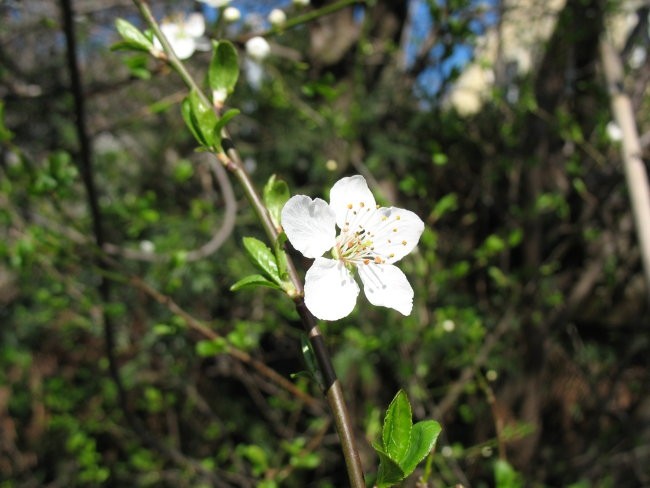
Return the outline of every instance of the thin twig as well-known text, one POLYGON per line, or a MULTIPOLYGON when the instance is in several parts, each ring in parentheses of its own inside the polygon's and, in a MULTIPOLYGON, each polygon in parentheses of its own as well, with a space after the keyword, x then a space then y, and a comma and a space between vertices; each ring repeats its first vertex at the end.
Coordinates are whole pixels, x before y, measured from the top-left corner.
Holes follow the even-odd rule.
MULTIPOLYGON (((233 347, 228 347, 226 353, 241 362, 246 364, 263 376, 293 395, 299 400, 305 403, 309 408, 318 413, 322 412, 319 402, 311 396, 299 389, 291 382, 262 362, 252 357, 244 351, 233 347)), ((193 330, 206 339, 210 340, 219 339, 221 336, 215 331, 197 319, 187 312, 181 307, 170 297, 161 293, 137 276, 129 276, 128 283, 143 292, 160 304, 164 306, 171 312, 184 320, 189 328, 193 330)))
MULTIPOLYGON (((363 470, 353 434, 353 425, 349 416, 339 380, 336 375, 322 335, 314 317, 306 308, 302 299, 303 289, 302 282, 291 259, 287 258, 287 272, 296 292, 293 297, 296 307, 313 348, 325 382, 324 392, 333 416, 347 468, 348 474, 352 488, 365 488, 363 470)), ((279 237, 279 233, 245 169, 241 158, 225 128, 222 132, 222 145, 225 151, 217 154, 218 158, 240 183, 270 242, 275 243, 279 237)), ((196 91, 202 102, 208 106, 213 106, 178 58, 161 30, 145 0, 133 0, 140 13, 163 47, 169 64, 176 70, 189 88, 196 91)))

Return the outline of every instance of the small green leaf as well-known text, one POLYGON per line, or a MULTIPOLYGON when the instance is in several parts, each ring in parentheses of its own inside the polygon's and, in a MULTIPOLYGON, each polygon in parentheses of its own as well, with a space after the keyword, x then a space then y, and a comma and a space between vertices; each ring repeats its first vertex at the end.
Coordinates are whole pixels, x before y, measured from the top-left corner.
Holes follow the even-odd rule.
POLYGON ((120 49, 129 49, 148 52, 153 48, 153 43, 147 36, 131 23, 123 19, 118 18, 115 23, 116 29, 123 39, 123 41, 113 45, 111 49, 115 50, 120 49))
POLYGON ((232 118, 241 112, 237 109, 229 109, 217 120, 213 130, 213 143, 216 147, 221 145, 221 131, 232 118))
POLYGON ((413 427, 411 432, 409 448, 404 458, 400 461, 400 465, 406 476, 410 475, 421 461, 427 456, 433 447, 441 431, 441 427, 438 422, 431 420, 427 420, 416 423, 413 427))
POLYGON ((186 97, 181 104, 181 113, 184 121, 187 126, 190 130, 194 137, 201 146, 206 146, 207 142, 199 128, 195 118, 192 112, 192 107, 189 98, 186 97))
POLYGON ((198 342, 195 347, 196 352, 198 356, 204 357, 208 357, 220 354, 226 351, 228 347, 228 344, 225 338, 221 337, 219 337, 209 340, 203 340, 198 342))
POLYGON ((382 438, 384 451, 389 455, 391 459, 399 463, 405 456, 409 448, 412 426, 412 416, 411 407, 406 393, 401 389, 393 399, 387 410, 383 426, 382 438))
MULTIPOLYGON (((239 65, 237 52, 233 44, 228 41, 213 41, 213 53, 209 68, 208 81, 213 93, 220 92, 227 94, 232 93, 236 84, 239 74, 239 65)), ((218 101, 222 102, 226 99, 218 101)))
POLYGON ((384 488, 389 487, 401 481, 405 478, 405 474, 398 464, 385 452, 376 444, 372 444, 379 457, 380 461, 376 483, 377 488, 384 488))
POLYGON ((214 143, 214 129, 217 122, 217 117, 213 108, 205 103, 201 98, 199 94, 196 90, 192 90, 189 95, 189 99, 191 110, 191 115, 196 128, 202 134, 205 146, 212 147, 214 143))
POLYGON ((325 387, 324 380, 317 361, 316 356, 310 341, 306 335, 301 334, 301 348, 307 369, 309 374, 311 378, 314 378, 322 389, 325 387))
POLYGON ((277 179, 274 173, 269 179, 263 190, 263 196, 264 202, 274 223, 277 228, 281 228, 281 212, 283 207, 290 197, 289 187, 285 181, 277 179))
POLYGON ((202 147, 210 149, 214 148, 216 144, 220 144, 220 138, 218 134, 219 131, 215 129, 221 121, 217 121, 217 116, 213 108, 204 102, 196 90, 192 90, 188 96, 183 101, 181 105, 181 110, 184 121, 196 139, 202 147))
POLYGON ((238 291, 242 289, 255 287, 258 286, 264 286, 276 289, 280 289, 282 288, 275 283, 270 281, 266 278, 258 274, 254 274, 246 277, 238 281, 230 287, 230 291, 238 291))
POLYGON ((4 121, 4 101, 0 99, 0 142, 10 141, 13 137, 13 133, 10 130, 6 128, 4 121))
MULTIPOLYGON (((283 231, 278 237, 274 245, 274 249, 280 278, 284 281, 285 279, 288 283, 288 259, 284 247, 285 243, 287 240, 286 234, 283 231)), ((293 284, 290 285, 293 287, 293 284)))
POLYGON ((277 264, 275 257, 269 248, 261 241, 252 237, 243 237, 243 244, 249 256, 255 265, 269 278, 276 283, 280 285, 281 281, 277 264))
MULTIPOLYGON (((131 75, 138 78, 143 79, 151 79, 151 74, 147 67, 148 58, 145 54, 139 53, 124 59, 123 62, 128 69, 131 75)), ((172 103, 167 101, 167 105, 170 105, 172 103)))
POLYGON ((496 488, 522 488, 524 485, 521 475, 505 460, 497 460, 494 465, 495 484, 496 488))

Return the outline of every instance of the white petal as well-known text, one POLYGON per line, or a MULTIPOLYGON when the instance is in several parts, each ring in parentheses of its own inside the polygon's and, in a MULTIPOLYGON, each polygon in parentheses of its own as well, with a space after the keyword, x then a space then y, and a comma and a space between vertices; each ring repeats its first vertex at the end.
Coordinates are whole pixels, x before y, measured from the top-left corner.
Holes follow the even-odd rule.
POLYGON ((322 256, 325 252, 333 248, 335 244, 336 233, 334 212, 324 200, 318 198, 313 200, 309 197, 304 195, 296 195, 289 199, 282 209, 281 216, 281 222, 289 240, 295 249, 302 253, 305 257, 314 258, 322 256))
POLYGON ((412 288, 403 272, 394 265, 386 264, 378 265, 371 263, 367 265, 362 265, 358 267, 360 277, 364 286, 364 292, 369 302, 374 305, 392 308, 398 311, 404 315, 409 315, 412 310, 414 293, 412 288))
POLYGON ((186 35, 178 24, 174 23, 165 23, 160 26, 161 30, 169 42, 174 52, 179 59, 183 60, 188 58, 195 52, 195 44, 194 39, 186 35))
POLYGON ((365 228, 371 236, 375 252, 389 264, 397 261, 412 251, 417 244, 424 229, 424 223, 416 214, 410 211, 394 207, 379 208, 365 224, 365 228))
POLYGON ((197 12, 192 12, 186 19, 184 24, 184 28, 185 34, 191 37, 196 38, 200 37, 204 34, 205 30, 205 18, 201 13, 197 12))
POLYGON ((169 39, 175 54, 181 60, 187 59, 195 52, 196 46, 194 39, 190 37, 178 37, 169 39))
POLYGON ((376 202, 368 186, 364 177, 360 175, 350 177, 345 177, 336 182, 333 186, 330 192, 330 204, 336 215, 336 223, 342 230, 348 222, 349 226, 363 213, 376 209, 376 202))
POLYGON ((359 291, 359 287, 349 271, 341 261, 324 258, 317 258, 306 274, 304 290, 305 296, 305 304, 313 315, 322 320, 338 320, 350 314, 354 308, 359 291))

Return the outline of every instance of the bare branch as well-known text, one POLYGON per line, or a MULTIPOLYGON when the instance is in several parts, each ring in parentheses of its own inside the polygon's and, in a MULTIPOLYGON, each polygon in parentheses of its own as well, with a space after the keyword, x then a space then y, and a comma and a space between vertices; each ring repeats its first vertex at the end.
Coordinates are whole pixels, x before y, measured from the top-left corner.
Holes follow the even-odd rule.
POLYGON ((647 173, 641 155, 641 148, 632 105, 629 97, 623 90, 623 68, 620 58, 612 46, 604 39, 601 43, 601 61, 608 87, 613 115, 622 132, 622 143, 621 147, 624 171, 629 190, 631 207, 635 222, 639 247, 643 264, 648 298, 650 303, 650 192, 647 173))

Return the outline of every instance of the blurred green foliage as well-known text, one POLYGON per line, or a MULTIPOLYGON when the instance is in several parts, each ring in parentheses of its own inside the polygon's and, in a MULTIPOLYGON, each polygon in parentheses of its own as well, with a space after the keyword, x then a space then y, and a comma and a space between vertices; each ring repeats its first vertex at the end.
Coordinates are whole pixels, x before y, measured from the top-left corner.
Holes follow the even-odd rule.
MULTIPOLYGON (((648 312, 617 145, 608 138, 606 127, 611 118, 595 55, 579 43, 602 30, 601 23, 570 23, 579 8, 591 9, 596 17, 616 14, 616 2, 568 1, 548 45, 561 47, 545 53, 540 40, 538 70, 497 79, 477 114, 464 115, 447 102, 464 69, 452 64, 455 45, 473 45, 490 16, 476 1, 421 2, 431 14, 434 45, 405 67, 403 40, 411 22, 405 2, 370 1, 361 20, 345 11, 273 36, 276 53, 259 65, 240 52, 243 70, 228 106, 242 111, 228 126, 259 190, 275 174, 297 192, 327 199, 330 186, 343 175, 364 173, 381 203, 415 210, 428 224, 416 252, 399 263, 415 289, 414 312, 408 318, 361 300, 351 317, 322 325, 355 422, 368 479, 375 477, 379 461, 370 445, 381 438, 383 414, 397 389, 408 393, 415 422, 435 418, 444 428, 435 450, 405 486, 498 486, 640 486, 647 483, 648 407, 648 312)), ((340 451, 317 382, 299 373, 305 369, 298 318, 291 301, 272 288, 230 292, 233 283, 257 271, 244 252, 243 236, 264 236, 239 187, 233 187, 238 222, 218 250, 193 258, 226 221, 226 192, 182 119, 181 106, 187 92, 175 73, 151 58, 109 51, 116 16, 140 25, 132 6, 109 2, 95 11, 75 4, 95 180, 108 247, 97 249, 88 207, 56 3, 47 1, 39 12, 14 4, 0 6, 0 78, 3 82, 0 131, 0 487, 183 486, 345 487, 340 451), (293 383, 298 391, 316 399, 312 405, 270 380, 261 369, 230 354, 239 350, 293 383), (121 395, 107 357, 104 313, 115 325, 115 358, 125 392, 121 395), (217 338, 199 334, 179 309, 215 333, 217 338), (99 293, 101 276, 110 282, 108 302, 99 293)), ((650 127, 647 92, 633 87, 641 133, 650 127)), ((212 58, 199 52, 186 65, 204 86, 212 58)), ((237 29, 217 22, 208 26, 209 35, 243 45, 237 29)), ((152 2, 161 15, 173 7, 169 2, 152 2)), ((293 255, 301 272, 311 263, 293 255)))

